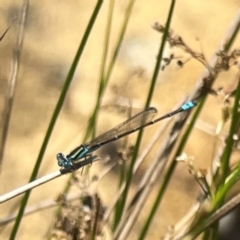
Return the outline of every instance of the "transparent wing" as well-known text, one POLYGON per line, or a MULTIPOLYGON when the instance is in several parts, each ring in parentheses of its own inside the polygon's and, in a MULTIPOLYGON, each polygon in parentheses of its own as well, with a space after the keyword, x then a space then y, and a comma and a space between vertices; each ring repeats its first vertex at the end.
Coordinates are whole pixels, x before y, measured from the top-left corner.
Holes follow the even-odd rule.
POLYGON ((124 122, 118 125, 112 129, 105 133, 97 137, 84 145, 91 149, 91 147, 102 145, 108 142, 110 142, 133 132, 138 129, 142 126, 149 122, 153 120, 154 117, 157 112, 157 108, 151 107, 143 111, 130 118, 124 122))

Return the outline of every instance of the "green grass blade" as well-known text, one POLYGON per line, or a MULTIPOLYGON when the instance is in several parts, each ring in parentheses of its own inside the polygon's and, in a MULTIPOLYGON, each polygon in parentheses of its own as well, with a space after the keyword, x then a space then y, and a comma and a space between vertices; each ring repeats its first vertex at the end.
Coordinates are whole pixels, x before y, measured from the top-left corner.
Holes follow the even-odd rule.
POLYGON ((86 137, 85 135, 84 141, 86 141, 88 137, 89 137, 91 133, 93 138, 94 136, 95 131, 95 127, 97 120, 97 118, 100 107, 103 94, 105 90, 110 79, 111 74, 114 66, 115 66, 116 60, 119 53, 120 47, 124 38, 131 14, 134 4, 135 0, 130 0, 129 4, 127 8, 123 24, 121 28, 119 36, 116 45, 113 55, 111 59, 108 67, 104 76, 101 78, 99 86, 99 90, 96 105, 95 105, 93 113, 89 120, 89 124, 87 130, 86 137))
MULTIPOLYGON (((162 184, 159 189, 158 194, 148 217, 145 224, 142 229, 141 233, 140 234, 139 240, 143 240, 146 236, 147 232, 154 217, 160 204, 166 190, 171 179, 175 169, 177 165, 176 157, 180 155, 182 153, 185 146, 188 140, 194 126, 196 120, 200 112, 202 106, 198 106, 196 111, 194 113, 193 117, 184 134, 176 152, 173 158, 174 159, 171 164, 165 176, 162 184)), ((183 126, 183 123, 187 120, 186 118, 182 124, 183 126)))
MULTIPOLYGON (((63 89, 60 96, 52 117, 48 128, 41 148, 34 168, 30 178, 29 182, 33 181, 37 176, 41 163, 51 135, 55 124, 61 109, 67 92, 75 72, 77 65, 82 54, 89 36, 97 16, 103 1, 101 0, 97 2, 97 3, 94 11, 87 27, 82 40, 79 47, 64 84, 63 89)), ((30 194, 31 191, 28 191, 24 196, 21 202, 21 204, 15 223, 11 233, 10 239, 12 240, 15 239, 18 230, 21 222, 22 217, 28 201, 30 194)))
MULTIPOLYGON (((149 106, 150 103, 152 98, 156 83, 158 74, 159 72, 161 61, 163 54, 165 44, 170 26, 171 20, 173 16, 173 12, 175 4, 175 0, 173 0, 171 4, 166 25, 165 31, 162 37, 162 41, 161 42, 157 60, 154 71, 148 96, 145 106, 149 106)), ((136 161, 138 153, 140 146, 143 130, 140 130, 138 136, 134 150, 132 159, 130 165, 127 175, 127 179, 126 184, 124 191, 122 195, 122 200, 120 212, 123 212, 126 202, 132 178, 134 165, 136 161)), ((120 221, 120 220, 121 219, 117 220, 120 221)))

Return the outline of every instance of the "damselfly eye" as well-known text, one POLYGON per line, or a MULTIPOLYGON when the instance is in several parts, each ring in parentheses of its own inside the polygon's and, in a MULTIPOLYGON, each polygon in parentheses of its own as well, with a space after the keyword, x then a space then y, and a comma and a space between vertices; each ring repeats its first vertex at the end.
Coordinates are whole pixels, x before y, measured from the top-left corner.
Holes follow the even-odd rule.
POLYGON ((64 158, 63 154, 62 153, 58 153, 56 156, 57 160, 63 160, 64 158))
POLYGON ((64 167, 68 166, 68 160, 62 153, 58 153, 56 156, 58 163, 58 164, 60 167, 64 167))

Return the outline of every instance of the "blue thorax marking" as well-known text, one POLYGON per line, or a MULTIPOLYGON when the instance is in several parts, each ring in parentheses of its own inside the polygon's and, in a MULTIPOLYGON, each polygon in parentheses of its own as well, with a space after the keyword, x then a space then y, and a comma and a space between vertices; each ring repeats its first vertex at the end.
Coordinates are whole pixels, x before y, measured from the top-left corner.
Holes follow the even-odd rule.
POLYGON ((75 161, 83 158, 87 155, 94 151, 100 147, 100 145, 90 147, 83 144, 80 147, 73 151, 68 155, 65 157, 70 161, 75 161))

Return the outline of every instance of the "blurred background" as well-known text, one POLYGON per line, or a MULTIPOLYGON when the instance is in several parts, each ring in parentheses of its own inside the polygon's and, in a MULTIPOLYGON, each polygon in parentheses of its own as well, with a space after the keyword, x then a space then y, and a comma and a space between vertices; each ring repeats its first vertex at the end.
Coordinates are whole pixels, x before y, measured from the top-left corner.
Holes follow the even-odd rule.
MULTIPOLYGON (((50 120, 65 79, 96 3, 92 1, 43 1, 30 1, 16 90, 0 179, 0 189, 1 195, 27 183, 36 160, 50 120)), ((97 127, 97 134, 102 133, 129 117, 125 111, 121 111, 124 106, 133 107, 133 114, 143 109, 153 72, 162 35, 151 28, 155 22, 165 24, 170 5, 169 1, 150 1, 138 0, 135 4, 119 54, 103 99, 97 127)), ((81 143, 91 114, 95 104, 97 93, 109 2, 104 1, 96 22, 91 33, 68 93, 62 110, 55 127, 38 176, 42 176, 58 169, 55 156, 59 151, 66 154, 81 143)), ((202 52, 208 61, 235 17, 240 5, 240 0, 207 1, 195 0, 177 1, 171 26, 174 33, 180 35, 189 46, 197 52, 202 52)), ((164 55, 168 58, 173 51, 177 59, 172 61, 164 70, 159 72, 158 80, 151 106, 158 108, 158 116, 169 112, 191 92, 204 68, 203 65, 180 50, 174 50, 167 46, 164 55), (186 62, 182 68, 177 64, 179 59, 186 62)), ((190 174, 185 164, 179 164, 163 201, 148 234, 148 239, 158 239, 166 233, 168 226, 174 224, 181 219, 194 202, 199 192, 199 187, 190 174)), ((214 154, 214 146, 217 141, 214 132, 221 116, 221 99, 210 96, 201 114, 199 121, 205 124, 205 131, 196 127, 184 152, 194 158, 194 164, 200 168, 207 168, 214 154)), ((20 0, 2 0, 0 8, 0 35, 11 25, 10 29, 0 43, 0 108, 3 113, 6 92, 11 66, 12 53, 16 41, 17 21, 12 22, 18 14, 22 4, 20 0)), ((50 208, 23 218, 17 239, 44 239, 54 220, 55 208, 50 208)), ((37 204, 48 199, 56 199, 63 190, 69 176, 64 176, 33 190, 29 202, 29 206, 37 204)), ((116 184, 114 183, 119 173, 117 168, 108 173, 100 184, 98 192, 104 205, 108 206, 115 195, 116 184)), ((128 1, 116 1, 113 22, 109 54, 113 51, 125 13, 128 1)), ((0 205, 0 215, 2 219, 17 209, 22 195, 0 205)), ((226 86, 233 82, 237 69, 233 69, 220 75, 214 85, 215 88, 226 86)), ((133 189, 139 182, 143 173, 154 155, 154 150, 149 156, 148 161, 142 165, 132 184, 133 189)), ((162 123, 146 128, 142 142, 142 146, 146 145, 149 139, 162 123)), ((136 239, 145 216, 143 211, 128 239, 136 239)), ((11 223, 1 229, 0 239, 7 239, 14 223, 11 223)), ((91 174, 98 174, 104 164, 99 161, 91 166, 91 174)), ((105 154, 121 145, 119 141, 101 151, 105 154)), ((151 196, 144 207, 146 210, 151 203, 151 196)), ((130 136, 130 142, 137 136, 130 136)), ((234 45, 239 47, 239 41, 234 45)))

